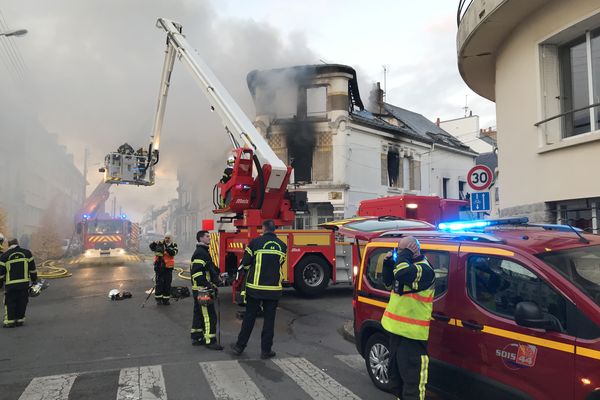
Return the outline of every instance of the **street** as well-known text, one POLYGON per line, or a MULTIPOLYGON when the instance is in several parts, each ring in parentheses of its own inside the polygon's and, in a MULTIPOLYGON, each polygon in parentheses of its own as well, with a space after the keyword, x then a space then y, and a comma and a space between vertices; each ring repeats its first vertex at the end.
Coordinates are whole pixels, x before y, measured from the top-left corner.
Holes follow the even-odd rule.
MULTIPOLYGON (((237 357, 227 348, 235 339, 242 323, 234 316, 240 308, 231 302, 231 288, 222 288, 220 293, 222 324, 222 342, 226 350, 218 352, 190 345, 189 332, 192 315, 192 298, 171 302, 170 306, 157 307, 152 298, 141 308, 153 275, 151 262, 127 261, 127 263, 100 263, 67 265, 73 277, 49 281, 51 286, 38 297, 30 299, 25 327, 0 330, 2 349, 0 353, 0 399, 185 399, 277 399, 390 399, 394 397, 378 390, 370 381, 361 358, 352 344, 343 339, 339 331, 345 320, 352 318, 351 300, 352 290, 349 286, 332 287, 320 299, 299 298, 293 289, 287 289, 278 309, 274 349, 278 353, 274 360, 260 361, 260 331, 262 323, 259 319, 244 355, 237 357), (133 298, 120 301, 109 301, 107 294, 113 288, 132 292, 133 298)), ((173 285, 190 285, 174 275, 173 285)))

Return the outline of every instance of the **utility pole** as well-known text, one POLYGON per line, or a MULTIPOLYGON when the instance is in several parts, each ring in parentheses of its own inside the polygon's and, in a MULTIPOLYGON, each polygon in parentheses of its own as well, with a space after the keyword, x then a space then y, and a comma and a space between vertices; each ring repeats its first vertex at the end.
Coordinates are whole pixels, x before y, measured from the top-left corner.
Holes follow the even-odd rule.
POLYGON ((88 183, 87 181, 88 167, 88 163, 89 149, 86 147, 84 150, 84 154, 83 175, 83 190, 82 203, 86 201, 87 195, 87 187, 88 183))

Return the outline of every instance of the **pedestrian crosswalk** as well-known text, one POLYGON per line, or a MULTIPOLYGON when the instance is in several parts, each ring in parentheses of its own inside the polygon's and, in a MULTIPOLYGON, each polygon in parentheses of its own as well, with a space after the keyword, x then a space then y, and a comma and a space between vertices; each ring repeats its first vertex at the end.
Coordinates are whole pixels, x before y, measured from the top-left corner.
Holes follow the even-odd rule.
POLYGON ((363 398, 387 398, 371 384, 364 368, 364 360, 358 355, 339 355, 324 361, 319 367, 319 361, 300 357, 277 358, 268 360, 239 359, 163 365, 155 365, 126 368, 112 372, 91 372, 39 377, 32 379, 21 393, 8 394, 0 384, 0 399, 37 400, 67 400, 77 398, 93 399, 142 400, 195 399, 220 400, 261 400, 274 399, 359 400, 363 398), (178 392, 182 380, 193 383, 194 391, 184 394, 178 392), (102 379, 110 382, 97 383, 102 379), (95 378, 85 376, 98 374, 95 378), (12 397, 2 397, 7 394, 12 397))

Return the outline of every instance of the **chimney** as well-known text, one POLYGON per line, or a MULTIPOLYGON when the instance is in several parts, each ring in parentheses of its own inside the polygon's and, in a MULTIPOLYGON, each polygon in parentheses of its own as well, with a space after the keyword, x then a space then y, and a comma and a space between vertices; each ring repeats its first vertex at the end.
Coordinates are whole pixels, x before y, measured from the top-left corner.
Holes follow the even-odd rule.
POLYGON ((440 127, 440 121, 441 123, 439 116, 436 120, 436 126, 439 127, 440 127))
POLYGON ((379 113, 380 115, 383 111, 384 106, 383 103, 384 92, 383 91, 381 88, 380 82, 377 82, 377 104, 379 109, 379 113))

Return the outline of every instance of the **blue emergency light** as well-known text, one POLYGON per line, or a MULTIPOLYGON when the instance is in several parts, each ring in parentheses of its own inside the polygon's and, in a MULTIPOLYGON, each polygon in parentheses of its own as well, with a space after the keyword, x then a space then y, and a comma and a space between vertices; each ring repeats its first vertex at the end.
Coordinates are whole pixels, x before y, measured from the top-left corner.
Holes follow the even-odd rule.
POLYGON ((451 231, 461 231, 476 230, 484 228, 489 226, 512 225, 526 225, 529 221, 527 217, 521 218, 512 218, 498 219, 482 220, 460 221, 440 223, 438 226, 438 230, 451 231))
POLYGON ((126 220, 127 219, 127 215, 125 214, 123 214, 119 217, 123 220, 126 220))
POLYGON ((83 214, 82 217, 85 221, 86 220, 90 218, 90 215, 86 214, 83 214))

